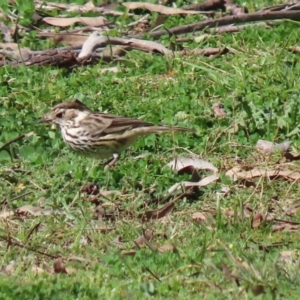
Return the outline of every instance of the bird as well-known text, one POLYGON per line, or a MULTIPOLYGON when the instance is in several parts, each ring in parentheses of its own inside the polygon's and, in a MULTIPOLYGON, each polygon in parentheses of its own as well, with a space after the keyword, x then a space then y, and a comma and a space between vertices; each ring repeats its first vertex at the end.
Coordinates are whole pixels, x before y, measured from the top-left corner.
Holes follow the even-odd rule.
POLYGON ((80 101, 76 99, 69 102, 64 102, 55 106, 39 120, 39 123, 53 123, 59 126, 64 142, 74 151, 85 156, 101 159, 110 158, 105 164, 105 168, 113 166, 119 159, 122 152, 136 142, 139 137, 154 133, 179 131, 186 132, 194 132, 194 130, 188 128, 156 125, 139 119, 121 116, 113 115, 105 113, 93 111, 80 101))

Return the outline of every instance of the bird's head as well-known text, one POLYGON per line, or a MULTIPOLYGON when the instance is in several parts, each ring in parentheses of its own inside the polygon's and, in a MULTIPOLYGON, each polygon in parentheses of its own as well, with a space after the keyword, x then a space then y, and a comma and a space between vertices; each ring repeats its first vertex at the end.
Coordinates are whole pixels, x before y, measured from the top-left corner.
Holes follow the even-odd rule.
POLYGON ((90 112, 90 109, 85 105, 83 103, 76 99, 71 102, 65 102, 57 105, 52 108, 49 112, 45 114, 43 118, 39 120, 39 123, 43 123, 50 122, 56 124, 60 126, 66 126, 71 123, 75 122, 79 122, 82 118, 86 117, 90 112))

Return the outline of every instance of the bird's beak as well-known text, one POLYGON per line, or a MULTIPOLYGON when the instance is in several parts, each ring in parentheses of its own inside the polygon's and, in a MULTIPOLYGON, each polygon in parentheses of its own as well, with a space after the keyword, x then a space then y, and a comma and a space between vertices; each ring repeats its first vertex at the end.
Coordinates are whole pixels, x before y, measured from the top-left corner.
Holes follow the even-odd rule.
POLYGON ((45 123, 53 121, 52 120, 49 116, 45 115, 42 119, 38 120, 38 123, 45 123))

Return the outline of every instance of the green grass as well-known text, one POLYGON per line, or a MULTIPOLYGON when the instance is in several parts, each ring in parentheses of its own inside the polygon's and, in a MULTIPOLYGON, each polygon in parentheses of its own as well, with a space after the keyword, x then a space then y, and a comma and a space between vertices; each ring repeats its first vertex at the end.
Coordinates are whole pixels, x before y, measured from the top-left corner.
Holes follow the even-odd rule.
MULTIPOLYGON (((189 49, 227 46, 233 52, 212 58, 197 56, 164 57, 135 51, 127 52, 125 63, 111 63, 119 68, 118 74, 101 73, 101 69, 111 65, 100 64, 68 70, 54 67, 12 68, 8 66, 0 69, 0 145, 24 133, 34 132, 33 136, 22 139, 0 153, 0 199, 2 211, 15 210, 27 204, 54 210, 50 216, 15 215, 9 218, 0 218, 0 263, 1 267, 0 292, 1 299, 199 299, 251 299, 256 295, 258 299, 299 299, 299 233, 285 230, 274 232, 271 226, 277 222, 266 222, 254 229, 243 208, 245 202, 256 212, 268 213, 279 219, 300 222, 299 213, 285 214, 287 209, 299 203, 299 183, 280 179, 259 178, 252 180, 257 187, 246 187, 225 177, 225 171, 237 164, 236 158, 243 160, 245 165, 256 165, 274 169, 280 160, 281 168, 299 169, 299 161, 286 162, 282 157, 268 157, 255 154, 255 143, 260 139, 281 142, 291 140, 295 148, 299 150, 299 116, 300 74, 299 55, 288 52, 288 47, 299 44, 299 23, 287 21, 271 28, 253 27, 236 34, 210 35, 199 43, 185 43, 189 49), (154 135, 141 139, 125 153, 116 166, 108 171, 97 161, 76 155, 66 147, 58 130, 36 123, 53 105, 76 97, 93 109, 114 114, 138 117, 150 122, 194 128, 197 134, 154 135), (144 209, 142 204, 155 197, 166 197, 168 188, 174 184, 189 179, 189 175, 177 175, 165 165, 177 156, 188 156, 187 149, 212 163, 221 170, 221 178, 218 182, 202 188, 195 198, 185 197, 176 202, 175 209, 162 219, 143 222, 137 215, 148 210, 154 210, 163 205, 151 204, 144 209), (101 191, 117 191, 121 194, 100 198, 106 211, 113 211, 115 219, 101 221, 95 217, 95 207, 80 190, 88 182, 99 184, 101 191), (32 268, 37 265, 42 269, 53 268, 54 257, 81 258, 65 262, 68 274, 35 273, 32 268), (133 242, 147 228, 155 231, 149 245, 138 247, 133 242), (215 118, 211 107, 214 102, 222 102, 229 115, 226 119, 215 118), (174 252, 159 253, 154 250, 165 244, 173 244, 174 252), (200 211, 207 217, 202 223, 192 219, 192 214, 200 211), (296 251, 285 262, 280 257, 280 253, 287 250, 296 251), (223 186, 230 187, 230 193, 224 197, 217 195, 223 186), (123 242, 121 250, 115 242, 119 236, 123 242), (126 255, 132 248, 137 252, 134 256, 126 255), (225 210, 233 212, 233 218, 226 215, 225 210), (142 158, 134 159, 141 154, 150 154, 142 158), (24 172, 14 172, 10 169, 20 169, 24 172), (8 269, 13 260, 13 270, 8 269), (29 192, 26 196, 15 198, 29 192)), ((47 42, 27 38, 21 43, 45 49, 47 42)), ((187 21, 169 17, 168 24, 177 25, 187 21)), ((246 1, 246 7, 258 9, 258 2, 246 1)), ((133 20, 119 17, 116 21, 128 23, 133 20)), ((169 46, 169 37, 162 37, 160 41, 169 46)), ((259 7, 269 4, 261 1, 259 7)))

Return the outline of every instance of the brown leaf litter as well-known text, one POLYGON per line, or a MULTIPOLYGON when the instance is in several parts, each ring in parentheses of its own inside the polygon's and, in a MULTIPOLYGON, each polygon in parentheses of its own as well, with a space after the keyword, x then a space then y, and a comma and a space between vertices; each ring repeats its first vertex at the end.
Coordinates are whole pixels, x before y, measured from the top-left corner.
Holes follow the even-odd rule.
POLYGON ((75 24, 76 23, 80 23, 86 26, 91 26, 95 27, 104 26, 108 24, 108 22, 104 17, 100 16, 96 17, 75 17, 71 18, 61 17, 47 17, 43 18, 44 22, 50 25, 61 27, 67 27, 75 24))
POLYGON ((127 8, 127 9, 131 10, 142 9, 147 10, 153 12, 155 12, 166 15, 175 15, 179 14, 184 15, 192 15, 196 14, 203 13, 203 12, 192 10, 186 10, 177 8, 169 7, 163 5, 155 4, 144 2, 125 2, 121 4, 127 8))
POLYGON ((256 179, 254 178, 265 177, 271 179, 278 179, 280 178, 291 181, 298 181, 300 178, 300 173, 296 171, 288 170, 284 170, 279 164, 275 169, 260 167, 255 167, 254 165, 252 169, 250 169, 244 170, 243 166, 237 165, 239 166, 235 166, 226 172, 226 175, 235 181, 243 179, 245 180, 256 179))
POLYGON ((266 140, 258 140, 256 145, 256 149, 259 151, 264 154, 272 154, 272 153, 280 151, 281 152, 287 152, 290 147, 292 143, 291 141, 286 141, 279 144, 274 143, 266 140))

